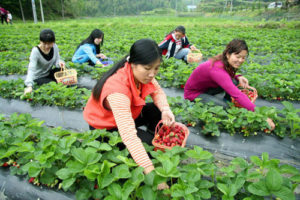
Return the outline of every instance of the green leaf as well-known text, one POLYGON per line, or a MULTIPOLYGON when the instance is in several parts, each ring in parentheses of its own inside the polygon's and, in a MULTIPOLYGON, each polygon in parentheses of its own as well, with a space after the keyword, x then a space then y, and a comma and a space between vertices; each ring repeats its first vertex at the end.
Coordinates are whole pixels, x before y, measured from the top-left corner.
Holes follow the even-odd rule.
POLYGON ((136 167, 137 165, 133 159, 125 157, 125 156, 118 155, 117 158, 126 164, 127 166, 132 167, 136 167))
POLYGON ((251 156, 250 159, 252 163, 258 166, 262 166, 262 160, 258 159, 260 158, 256 156, 251 156))
POLYGON ((65 190, 63 191, 67 191, 73 184, 76 180, 76 178, 74 177, 72 178, 68 178, 63 180, 62 183, 62 188, 65 190))
POLYGON ((111 184, 108 188, 108 191, 110 194, 118 199, 122 199, 122 189, 120 185, 116 183, 111 184))
POLYGON ((285 164, 283 165, 282 165, 279 167, 281 174, 286 173, 290 174, 295 175, 299 174, 299 171, 294 167, 290 165, 285 164))
POLYGON ((238 157, 236 158, 234 158, 231 162, 233 165, 237 165, 238 166, 242 169, 244 169, 248 167, 248 163, 245 159, 238 157))
POLYGON ((250 180, 261 179, 263 177, 262 174, 256 171, 252 172, 247 175, 247 181, 250 180))
POLYGON ((43 169, 37 164, 33 165, 31 165, 28 170, 28 173, 30 177, 37 177, 41 171, 43 169))
POLYGON ((115 178, 112 174, 108 174, 103 177, 103 178, 100 176, 97 177, 98 184, 100 188, 101 189, 102 189, 110 185, 115 179, 115 178))
POLYGON ((17 152, 19 148, 19 147, 12 146, 14 147, 10 147, 5 153, 0 156, 0 159, 7 158, 12 155, 16 153, 14 152, 17 152))
POLYGON ((100 145, 101 145, 99 141, 95 140, 94 141, 86 143, 84 146, 85 148, 85 146, 89 146, 93 147, 97 149, 99 149, 100 145))
POLYGON ((186 182, 188 183, 195 182, 199 181, 201 177, 200 173, 196 173, 192 171, 191 171, 187 173, 182 173, 181 175, 181 179, 186 182))
POLYGON ((134 192, 135 187, 136 188, 134 184, 133 185, 132 180, 129 179, 129 181, 128 179, 122 187, 122 200, 127 200, 128 198, 128 197, 133 190, 134 192))
POLYGON ((154 181, 155 173, 154 169, 153 171, 145 175, 145 177, 144 181, 146 185, 152 186, 154 181))
POLYGON ((83 164, 76 160, 71 160, 69 161, 68 161, 66 165, 68 169, 71 173, 78 173, 83 171, 84 170, 86 166, 83 164))
POLYGON ((136 168, 131 172, 132 176, 131 175, 132 184, 136 185, 136 186, 140 184, 143 180, 144 182, 144 175, 143 170, 145 169, 141 167, 138 167, 136 168))
POLYGON ((225 184, 219 183, 218 182, 217 187, 223 194, 228 196, 229 194, 229 189, 227 185, 225 184))
POLYGON ((176 184, 172 185, 171 189, 171 193, 172 197, 183 197, 185 196, 185 192, 184 189, 185 189, 183 185, 181 184, 176 184))
POLYGON ((207 151, 202 151, 204 150, 200 147, 196 146, 194 146, 194 150, 190 150, 186 152, 186 155, 191 158, 193 158, 199 160, 206 160, 211 158, 212 156, 212 154, 211 153, 207 151))
POLYGON ((103 151, 108 151, 112 150, 112 148, 109 144, 105 143, 101 143, 99 147, 98 146, 98 150, 103 151))
POLYGON ((293 176, 289 179, 292 181, 298 183, 300 183, 300 175, 296 175, 294 176, 293 176))
POLYGON ((282 200, 295 200, 295 196, 292 190, 291 190, 286 187, 281 187, 281 189, 277 191, 274 191, 273 194, 277 197, 278 197, 282 200))
POLYGON ((261 180, 260 181, 253 183, 248 186, 248 190, 249 192, 258 196, 266 196, 270 195, 270 193, 267 188, 265 184, 265 181, 261 180))
POLYGON ((199 195, 200 193, 200 196, 204 199, 210 199, 211 197, 211 192, 207 189, 200 189, 198 193, 199 195))
POLYGON ((203 180, 203 178, 200 183, 200 184, 197 185, 198 188, 203 189, 207 189, 212 187, 215 185, 213 183, 207 180, 203 180))
POLYGON ((97 177, 101 172, 100 173, 100 169, 99 165, 95 164, 97 165, 92 165, 88 166, 85 170, 84 168, 84 174, 88 179, 93 181, 93 179, 94 181, 97 177))
POLYGON ((146 186, 143 186, 141 190, 143 199, 146 200, 156 200, 156 194, 157 196, 156 192, 154 192, 150 186, 144 185, 146 186))
POLYGON ((72 156, 78 161, 82 164, 85 165, 87 165, 87 156, 85 151, 81 148, 75 148, 71 150, 72 156))
POLYGON ((120 165, 119 165, 115 167, 114 167, 112 172, 115 178, 115 180, 125 178, 130 178, 131 176, 131 174, 127 165, 123 164, 122 164, 120 165))
POLYGON ((280 189, 282 185, 283 180, 282 177, 278 171, 274 169, 270 169, 272 170, 269 170, 266 176, 266 185, 269 191, 276 191, 280 189))
POLYGON ((186 196, 187 194, 191 194, 199 190, 198 189, 198 188, 193 185, 188 185, 186 189, 185 188, 185 192, 186 196))
POLYGON ((90 191, 84 188, 80 188, 82 189, 77 190, 75 196, 76 196, 76 200, 86 200, 90 198, 92 194, 90 191))
POLYGON ((59 170, 56 172, 56 174, 59 178, 63 180, 66 179, 70 178, 74 175, 73 174, 68 168, 63 168, 59 170))
POLYGON ((263 152, 262 155, 262 161, 265 162, 269 161, 269 154, 267 152, 263 152))

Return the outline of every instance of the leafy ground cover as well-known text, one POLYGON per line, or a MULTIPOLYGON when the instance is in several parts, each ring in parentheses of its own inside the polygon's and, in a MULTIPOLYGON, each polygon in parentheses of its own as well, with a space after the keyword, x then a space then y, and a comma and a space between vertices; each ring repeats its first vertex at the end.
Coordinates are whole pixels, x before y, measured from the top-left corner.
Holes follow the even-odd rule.
POLYGON ((155 152, 152 147, 146 145, 147 152, 152 155, 156 170, 144 176, 142 167, 137 167, 134 161, 128 157, 129 153, 126 149, 120 149, 117 144, 122 141, 117 132, 111 133, 102 130, 90 131, 82 133, 71 132, 60 128, 48 128, 42 125, 43 121, 34 120, 29 114, 12 114, 8 120, 0 115, 0 128, 2 135, 0 142, 0 166, 8 168, 14 174, 26 177, 30 183, 61 189, 75 193, 78 200, 91 198, 96 199, 179 199, 220 199, 227 200, 231 199, 256 200, 277 197, 283 200, 291 200, 296 199, 294 191, 300 182, 300 172, 292 166, 280 163, 279 159, 270 159, 267 153, 263 153, 260 158, 256 156, 252 156, 249 161, 238 157, 232 160, 228 166, 217 166, 213 155, 197 146, 192 149, 176 147, 163 153, 159 151, 155 152), (155 187, 162 182, 167 182, 171 188, 159 192, 155 187))
MULTIPOLYGON (((180 97, 174 98, 169 97, 168 100, 172 110, 178 121, 191 126, 200 126, 203 134, 210 134, 215 136, 219 136, 221 131, 225 131, 233 135, 237 133, 241 133, 245 136, 256 135, 262 132, 266 133, 270 133, 268 124, 266 122, 267 117, 272 118, 276 125, 276 129, 272 132, 280 137, 291 136, 293 139, 300 135, 300 118, 298 114, 300 110, 294 108, 290 102, 283 101, 282 103, 285 107, 282 111, 275 108, 262 107, 257 108, 255 112, 248 111, 244 109, 233 107, 226 109, 220 106, 215 106, 212 104, 204 104, 198 101, 192 102, 185 100, 180 97)), ((29 102, 33 105, 53 105, 60 106, 72 109, 82 109, 85 105, 91 93, 90 91, 84 88, 70 87, 54 83, 45 84, 35 89, 32 94, 23 95, 23 80, 20 79, 16 81, 12 80, 8 81, 0 80, 0 96, 4 98, 13 98, 25 100, 29 102)))
MULTIPOLYGON (((127 53, 132 43, 138 39, 147 37, 153 39, 159 43, 167 33, 179 24, 185 25, 189 39, 193 44, 200 48, 204 56, 204 60, 223 51, 225 45, 234 38, 238 38, 245 39, 249 46, 250 53, 247 61, 242 67, 241 72, 250 80, 251 84, 259 89, 259 95, 265 98, 272 99, 299 100, 300 93, 299 88, 299 71, 300 67, 299 58, 300 34, 298 22, 273 22, 271 27, 270 22, 246 22, 223 20, 216 20, 197 17, 190 18, 186 17, 179 18, 167 17, 162 21, 160 17, 141 17, 137 18, 127 17, 121 18, 114 18, 90 19, 88 23, 84 20, 72 20, 61 22, 50 22, 46 24, 16 24, 10 27, 0 27, 1 31, 7 33, 0 36, 0 41, 5 41, 0 48, 0 74, 25 74, 27 70, 26 67, 31 49, 38 44, 38 35, 40 30, 44 28, 51 28, 55 31, 58 45, 60 49, 61 57, 67 62, 69 67, 74 67, 79 71, 79 75, 84 74, 89 74, 94 78, 99 78, 106 69, 91 69, 83 65, 75 65, 70 62, 73 54, 80 41, 88 36, 92 29, 97 28, 101 28, 105 34, 105 40, 103 48, 103 52, 115 61, 119 60, 123 56, 127 53), (277 91, 271 91, 277 87, 277 91), (294 72, 293 76, 289 75, 294 72)), ((196 65, 185 65, 172 59, 165 62, 159 75, 163 84, 169 87, 179 87, 183 85, 196 65)))

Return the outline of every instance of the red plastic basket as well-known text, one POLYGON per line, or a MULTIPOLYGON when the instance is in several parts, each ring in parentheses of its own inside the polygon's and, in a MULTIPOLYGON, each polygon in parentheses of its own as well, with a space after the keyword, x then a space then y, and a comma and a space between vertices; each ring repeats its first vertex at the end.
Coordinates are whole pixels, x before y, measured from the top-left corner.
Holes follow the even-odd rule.
MULTIPOLYGON (((248 86, 250 87, 241 89, 242 92, 247 95, 251 102, 254 103, 255 103, 256 100, 258 96, 257 91, 254 87, 252 87, 248 86)), ((232 96, 231 100, 232 98, 232 103, 233 103, 235 107, 237 107, 241 108, 242 107, 232 96)))
MULTIPOLYGON (((160 150, 164 151, 166 149, 172 149, 173 147, 174 146, 169 146, 155 142, 159 139, 160 139, 159 133, 160 129, 167 125, 163 125, 162 120, 160 120, 157 125, 155 129, 155 135, 152 141, 153 146, 155 147, 154 150, 160 150)), ((182 141, 181 147, 185 147, 187 139, 189 134, 189 130, 184 124, 177 122, 176 122, 170 127, 169 127, 171 131, 174 130, 174 129, 176 125, 178 126, 184 131, 185 135, 183 140, 182 141)))

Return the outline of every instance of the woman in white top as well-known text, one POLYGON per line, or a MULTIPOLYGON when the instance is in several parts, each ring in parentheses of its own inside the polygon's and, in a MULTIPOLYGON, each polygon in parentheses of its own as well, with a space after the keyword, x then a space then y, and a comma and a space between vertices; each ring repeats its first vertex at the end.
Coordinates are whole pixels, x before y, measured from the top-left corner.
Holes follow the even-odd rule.
POLYGON ((59 50, 55 42, 55 36, 54 32, 50 29, 45 29, 40 32, 40 44, 33 48, 31 52, 27 75, 25 82, 26 87, 24 91, 24 94, 32 92, 34 84, 41 85, 52 81, 56 81, 54 77, 54 73, 60 70, 60 67, 64 67, 64 62, 60 60, 59 50))

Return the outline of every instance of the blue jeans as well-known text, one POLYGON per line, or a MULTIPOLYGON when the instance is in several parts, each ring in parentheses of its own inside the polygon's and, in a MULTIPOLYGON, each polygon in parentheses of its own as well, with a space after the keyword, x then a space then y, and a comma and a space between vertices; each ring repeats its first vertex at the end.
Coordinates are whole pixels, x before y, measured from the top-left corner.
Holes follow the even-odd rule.
POLYGON ((190 49, 188 48, 183 48, 179 50, 176 55, 173 56, 178 59, 184 59, 182 60, 187 61, 187 56, 190 51, 190 49))

